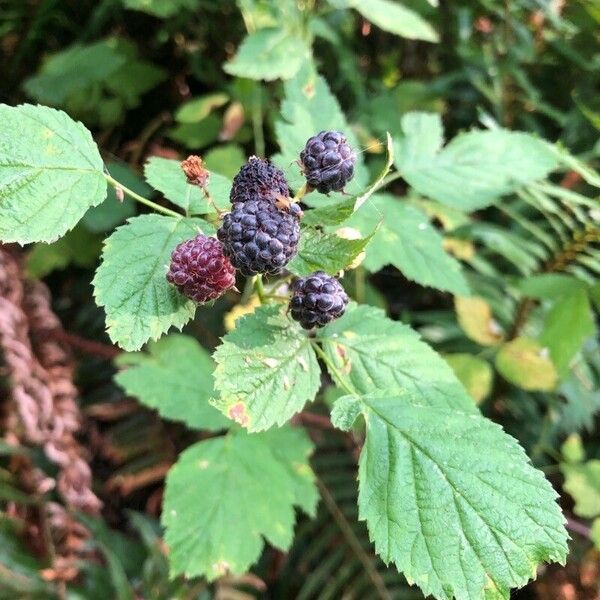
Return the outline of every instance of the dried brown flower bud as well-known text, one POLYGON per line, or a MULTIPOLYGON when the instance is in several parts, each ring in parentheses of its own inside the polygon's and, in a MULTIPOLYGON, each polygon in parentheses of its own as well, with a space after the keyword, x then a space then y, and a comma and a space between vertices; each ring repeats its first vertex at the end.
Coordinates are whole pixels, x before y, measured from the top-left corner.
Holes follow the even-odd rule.
POLYGON ((208 170, 204 167, 202 158, 195 155, 190 155, 188 158, 181 162, 181 166, 186 176, 188 183, 204 188, 207 186, 210 174, 208 170))

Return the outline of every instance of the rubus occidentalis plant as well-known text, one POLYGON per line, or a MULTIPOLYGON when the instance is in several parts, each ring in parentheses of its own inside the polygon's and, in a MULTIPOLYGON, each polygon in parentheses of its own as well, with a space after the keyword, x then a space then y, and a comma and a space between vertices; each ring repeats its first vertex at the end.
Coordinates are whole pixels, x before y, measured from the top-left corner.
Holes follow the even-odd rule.
MULTIPOLYGON (((258 559, 265 540, 284 551, 292 543, 296 506, 312 516, 319 499, 309 460, 313 444, 294 418, 318 393, 327 377, 338 390, 330 412, 333 426, 353 432, 360 448, 358 516, 366 522, 377 553, 425 592, 439 598, 508 598, 511 588, 525 585, 542 561, 565 561, 567 537, 555 492, 512 437, 483 416, 449 365, 408 326, 387 317, 382 310, 349 300, 338 278, 360 260, 394 264, 414 281, 454 294, 460 303, 470 292, 461 264, 444 250, 441 237, 417 203, 401 201, 379 191, 400 176, 421 195, 468 211, 483 208, 558 168, 563 154, 535 137, 502 129, 467 132, 443 148, 438 116, 411 112, 402 119, 402 134, 387 140, 387 162, 371 185, 355 139, 323 81, 303 70, 287 88, 287 102, 304 105, 314 121, 304 150, 285 131, 303 126, 281 119, 281 153, 270 162, 253 156, 232 183, 205 169, 201 160, 174 161, 152 157, 146 166, 146 178, 171 204, 148 199, 122 185, 109 173, 89 132, 62 112, 41 106, 0 106, 0 240, 24 244, 54 241, 74 227, 87 211, 105 200, 108 183, 150 210, 130 218, 107 238, 94 280, 96 301, 105 310, 108 335, 128 353, 119 362, 118 383, 166 418, 181 421, 206 435, 183 452, 168 474, 162 514, 172 573, 215 578, 228 573, 242 574, 258 559), (193 319, 197 304, 234 295, 234 268, 245 300, 255 294, 259 307, 243 316, 211 355, 191 336, 167 333, 193 319), (189 364, 197 385, 170 389, 189 364), (302 78, 310 78, 313 95, 300 98, 293 90, 310 88, 302 78), (283 169, 295 169, 291 196, 283 169), (472 179, 485 167, 486 175, 478 183, 472 179), (330 110, 313 110, 317 102, 330 110)), ((498 335, 500 365, 510 378, 514 342, 498 335)))

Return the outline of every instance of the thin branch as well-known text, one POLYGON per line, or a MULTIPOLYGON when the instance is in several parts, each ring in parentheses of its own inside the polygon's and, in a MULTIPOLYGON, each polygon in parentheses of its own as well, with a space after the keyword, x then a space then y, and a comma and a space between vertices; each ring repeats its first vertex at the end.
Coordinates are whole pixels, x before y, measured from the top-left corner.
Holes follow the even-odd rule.
POLYGON ((173 217, 181 218, 184 216, 168 208, 162 206, 152 201, 145 198, 122 184, 106 172, 104 175, 107 181, 116 189, 120 189, 127 195, 138 202, 145 205, 162 214, 173 217))

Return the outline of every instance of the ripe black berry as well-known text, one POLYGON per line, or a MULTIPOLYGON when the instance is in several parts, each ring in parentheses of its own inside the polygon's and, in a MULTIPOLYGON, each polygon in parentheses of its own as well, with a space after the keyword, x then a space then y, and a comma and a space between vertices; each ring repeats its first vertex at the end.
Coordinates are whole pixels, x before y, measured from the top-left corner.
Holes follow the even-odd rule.
POLYGON ((348 144, 345 137, 341 132, 333 131, 323 131, 308 140, 300 155, 301 166, 309 187, 326 194, 332 191, 340 191, 353 178, 356 155, 348 144))
POLYGON ((299 236, 299 221, 296 210, 297 205, 291 204, 288 211, 279 210, 275 204, 268 200, 249 200, 234 203, 231 213, 225 215, 222 226, 217 233, 217 237, 223 244, 225 254, 231 261, 234 266, 247 276, 259 273, 268 274, 276 274, 296 255, 299 236))
POLYGON ((289 304, 293 319, 299 322, 303 328, 322 327, 333 320, 342 316, 345 311, 348 301, 348 297, 338 280, 320 270, 307 277, 295 280, 292 286, 292 296, 289 304))
POLYGON ((269 161, 253 156, 248 161, 240 170, 234 178, 232 188, 230 194, 230 199, 232 203, 239 202, 245 202, 249 200, 269 200, 274 202, 281 198, 289 198, 289 190, 287 182, 283 172, 269 161))
POLYGON ((200 304, 217 298, 235 284, 235 271, 228 258, 224 255, 222 245, 217 239, 200 234, 194 238, 180 243, 172 252, 169 270, 166 276, 167 280, 178 288, 181 293, 200 304))

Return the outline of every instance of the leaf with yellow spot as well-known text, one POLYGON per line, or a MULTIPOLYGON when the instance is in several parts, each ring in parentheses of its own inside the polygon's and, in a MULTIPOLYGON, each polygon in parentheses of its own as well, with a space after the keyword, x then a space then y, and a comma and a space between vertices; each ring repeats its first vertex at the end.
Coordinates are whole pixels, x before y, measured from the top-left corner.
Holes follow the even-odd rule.
POLYGON ((214 375, 216 388, 219 394, 213 401, 213 405, 226 415, 251 431, 261 431, 276 425, 281 425, 302 409, 307 401, 313 400, 320 386, 320 369, 307 334, 294 322, 286 316, 280 305, 266 305, 238 321, 235 329, 227 334, 213 356, 217 364, 214 375))
POLYGON ((236 575, 244 574, 259 557, 265 540, 282 550, 288 549, 292 541, 295 518, 294 505, 310 515, 314 515, 318 498, 314 475, 307 461, 314 448, 302 429, 285 427, 258 434, 249 434, 239 428, 225 436, 198 442, 183 452, 167 477, 162 521, 166 529, 165 539, 170 549, 169 555, 171 575, 204 576, 211 581, 228 573, 236 575))
POLYGON ((461 327, 467 336, 481 345, 488 346, 498 345, 503 339, 502 331, 496 321, 494 320, 490 306, 483 298, 475 296, 468 297, 456 296, 454 302, 458 320, 461 327))
POLYGON ((498 370, 507 380, 523 389, 533 391, 549 391, 554 389, 558 381, 558 375, 555 367, 550 358, 548 349, 543 347, 537 341, 524 337, 519 337, 503 345, 496 357, 496 366, 498 370))
POLYGON ((96 145, 89 131, 80 123, 73 120, 64 112, 46 107, 26 104, 15 107, 0 104, 0 117, 2 124, 0 131, 0 241, 8 243, 53 242, 75 226, 89 208, 98 205, 105 199, 107 192, 107 183, 103 173, 104 166, 96 145))

